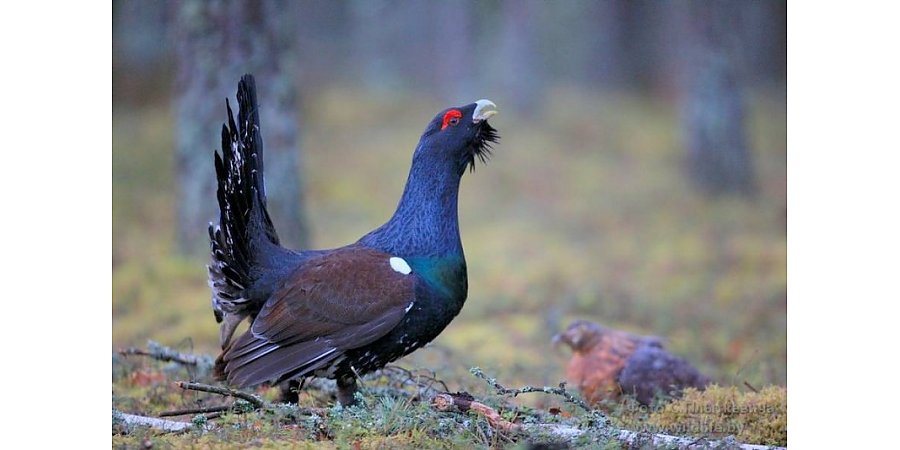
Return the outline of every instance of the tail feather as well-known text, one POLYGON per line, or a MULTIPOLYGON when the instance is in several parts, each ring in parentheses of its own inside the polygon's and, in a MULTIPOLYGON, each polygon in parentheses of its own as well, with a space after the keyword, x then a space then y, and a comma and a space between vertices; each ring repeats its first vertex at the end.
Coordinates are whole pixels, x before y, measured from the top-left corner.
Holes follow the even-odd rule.
POLYGON ((214 371, 214 378, 242 387, 247 387, 266 382, 278 383, 299 376, 307 376, 342 359, 344 355, 327 340, 315 340, 296 343, 282 347, 275 343, 245 333, 225 349, 215 362, 214 371), (296 367, 297 361, 306 361, 301 367, 296 367))
POLYGON ((222 129, 222 153, 215 152, 215 167, 218 185, 217 195, 220 212, 218 224, 210 224, 211 261, 208 267, 209 283, 212 289, 212 305, 217 321, 224 322, 220 342, 225 347, 242 318, 254 315, 264 300, 247 293, 258 281, 254 272, 260 261, 273 259, 266 252, 286 251, 279 246, 279 239, 266 208, 266 199, 263 169, 263 150, 255 83, 252 75, 244 75, 239 84, 237 94, 239 109, 237 123, 230 104, 226 99, 228 120, 222 129))

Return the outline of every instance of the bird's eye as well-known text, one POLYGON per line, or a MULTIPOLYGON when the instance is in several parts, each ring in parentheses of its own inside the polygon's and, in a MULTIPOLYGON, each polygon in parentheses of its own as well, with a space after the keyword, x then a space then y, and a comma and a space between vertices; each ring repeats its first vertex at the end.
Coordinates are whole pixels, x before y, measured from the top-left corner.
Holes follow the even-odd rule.
POLYGON ((462 114, 459 110, 453 109, 444 114, 441 130, 445 129, 449 126, 455 126, 459 124, 462 114))

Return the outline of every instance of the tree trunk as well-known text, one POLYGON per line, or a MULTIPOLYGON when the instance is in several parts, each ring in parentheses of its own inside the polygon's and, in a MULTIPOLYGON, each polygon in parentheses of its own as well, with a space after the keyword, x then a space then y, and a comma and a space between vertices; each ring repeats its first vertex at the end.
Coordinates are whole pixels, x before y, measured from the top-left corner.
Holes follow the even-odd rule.
POLYGON ((682 22, 685 40, 686 66, 683 71, 682 117, 687 151, 687 162, 691 179, 703 191, 709 194, 735 193, 745 195, 753 195, 756 189, 754 172, 745 131, 744 94, 741 89, 737 73, 738 62, 729 39, 736 27, 742 3, 729 1, 715 2, 690 1, 686 3, 682 22))
POLYGON ((395 84, 397 79, 390 50, 394 46, 403 46, 398 42, 392 42, 388 25, 385 16, 389 14, 391 6, 386 0, 371 0, 369 1, 358 1, 350 3, 350 20, 351 24, 354 56, 350 69, 357 73, 357 78, 364 87, 371 91, 380 91, 386 89, 395 84))
POLYGON ((429 57, 434 63, 430 77, 431 82, 425 85, 425 90, 436 93, 445 104, 461 104, 481 98, 484 94, 475 89, 474 77, 478 75, 478 61, 474 46, 475 25, 474 21, 475 5, 473 0, 461 0, 450 2, 439 2, 432 4, 433 11, 430 16, 432 23, 430 55, 439 55, 429 57))
POLYGON ((176 166, 179 189, 177 247, 180 254, 195 256, 205 253, 208 248, 206 229, 208 222, 215 222, 218 215, 215 192, 215 179, 212 151, 220 147, 220 131, 225 118, 224 98, 234 98, 238 81, 243 73, 253 73, 257 80, 262 132, 264 139, 268 206, 283 244, 291 247, 306 246, 308 232, 302 210, 302 199, 297 102, 293 75, 297 72, 290 30, 292 10, 288 1, 243 2, 186 0, 176 4, 177 100, 176 166))
POLYGON ((542 103, 543 89, 543 74, 538 47, 538 29, 540 8, 547 6, 535 0, 507 1, 500 5, 499 31, 500 35, 498 48, 501 52, 497 59, 501 64, 498 73, 501 77, 499 83, 504 99, 519 116, 534 117, 538 114, 538 105, 542 103))
POLYGON ((585 6, 581 14, 584 16, 580 22, 586 22, 584 35, 592 37, 586 40, 591 47, 586 58, 588 62, 586 81, 601 88, 620 88, 624 82, 626 74, 622 67, 624 58, 622 32, 625 11, 627 4, 620 0, 590 2, 585 6))

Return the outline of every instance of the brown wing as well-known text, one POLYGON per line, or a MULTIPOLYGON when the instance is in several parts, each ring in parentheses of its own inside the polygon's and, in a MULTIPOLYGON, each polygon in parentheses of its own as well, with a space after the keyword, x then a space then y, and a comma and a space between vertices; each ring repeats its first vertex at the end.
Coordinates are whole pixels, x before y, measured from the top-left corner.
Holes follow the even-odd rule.
POLYGON ((226 349, 217 361, 216 374, 239 386, 249 386, 268 381, 276 381, 307 374, 327 366, 348 350, 366 345, 385 335, 397 326, 413 301, 416 276, 395 271, 390 264, 390 255, 370 249, 351 247, 334 251, 304 263, 265 304, 247 332, 226 349))

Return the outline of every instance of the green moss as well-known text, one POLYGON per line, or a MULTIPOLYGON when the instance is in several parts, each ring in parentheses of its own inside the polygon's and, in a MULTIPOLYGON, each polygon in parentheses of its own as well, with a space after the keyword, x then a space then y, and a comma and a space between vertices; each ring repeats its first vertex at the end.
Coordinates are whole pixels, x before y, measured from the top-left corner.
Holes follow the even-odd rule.
POLYGON ((733 435, 741 442, 768 445, 787 446, 787 395, 785 387, 769 386, 757 392, 742 393, 735 387, 712 386, 704 391, 699 391, 692 389, 685 391, 684 397, 667 405, 650 415, 647 421, 648 427, 672 434, 721 436, 733 435))

